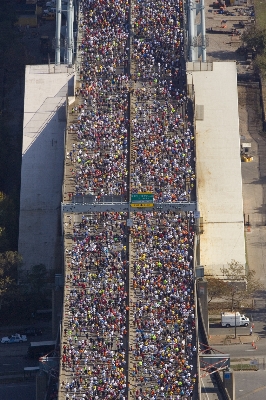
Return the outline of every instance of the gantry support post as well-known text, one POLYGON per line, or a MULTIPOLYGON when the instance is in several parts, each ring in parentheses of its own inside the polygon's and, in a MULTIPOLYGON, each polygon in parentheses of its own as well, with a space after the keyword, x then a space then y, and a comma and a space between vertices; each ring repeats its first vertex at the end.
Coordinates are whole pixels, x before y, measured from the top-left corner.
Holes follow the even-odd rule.
POLYGON ((60 44, 61 32, 61 25, 62 9, 61 0, 57 0, 56 5, 56 43, 55 60, 55 64, 58 65, 60 64, 60 54, 61 48, 60 44))

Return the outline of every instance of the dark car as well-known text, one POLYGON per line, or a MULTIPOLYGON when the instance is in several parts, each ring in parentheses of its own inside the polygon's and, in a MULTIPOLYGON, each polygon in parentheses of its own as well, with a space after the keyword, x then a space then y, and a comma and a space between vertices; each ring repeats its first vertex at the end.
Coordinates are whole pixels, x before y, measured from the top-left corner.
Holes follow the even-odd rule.
POLYGON ((31 336, 41 336, 42 334, 42 330, 37 328, 31 327, 30 328, 26 328, 22 331, 20 333, 24 335, 31 336))

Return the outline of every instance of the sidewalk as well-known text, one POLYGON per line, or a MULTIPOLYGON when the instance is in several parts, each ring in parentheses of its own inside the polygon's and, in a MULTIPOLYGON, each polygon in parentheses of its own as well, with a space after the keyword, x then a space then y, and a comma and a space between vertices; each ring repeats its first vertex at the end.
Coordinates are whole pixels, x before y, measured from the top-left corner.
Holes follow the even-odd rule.
POLYGON ((242 163, 243 197, 244 213, 247 221, 249 217, 250 225, 246 230, 246 243, 247 263, 250 270, 255 270, 258 279, 259 277, 262 284, 266 287, 266 249, 265 245, 266 237, 266 208, 265 203, 266 187, 265 183, 266 171, 266 143, 264 134, 260 134, 262 130, 262 123, 260 119, 259 90, 254 87, 239 87, 239 109, 240 129, 241 139, 245 142, 251 143, 251 154, 253 157, 253 162, 249 163, 242 163))
POLYGON ((209 344, 210 346, 219 345, 227 345, 248 344, 252 344, 252 342, 256 343, 260 338, 257 334, 252 334, 254 335, 236 335, 236 339, 233 335, 213 335, 209 336, 209 344))

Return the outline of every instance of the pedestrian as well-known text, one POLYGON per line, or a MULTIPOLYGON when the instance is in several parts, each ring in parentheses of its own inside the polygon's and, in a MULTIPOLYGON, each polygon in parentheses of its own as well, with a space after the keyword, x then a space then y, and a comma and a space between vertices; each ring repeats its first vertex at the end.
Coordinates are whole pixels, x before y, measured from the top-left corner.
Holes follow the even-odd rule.
MULTIPOLYGON (((190 398, 194 387, 193 354, 190 343, 195 343, 195 307, 193 295, 194 281, 193 275, 194 213, 172 211, 166 212, 132 213, 133 225, 131 229, 132 244, 130 255, 127 247, 125 229, 128 212, 96 212, 69 218, 69 227, 72 231, 71 248, 66 250, 68 285, 65 304, 66 310, 63 360, 68 379, 64 387, 76 399, 76 391, 89 400, 103 398, 114 400, 118 396, 125 400, 127 393, 127 347, 134 362, 131 378, 136 386, 132 391, 135 398, 190 398), (127 282, 129 269, 132 269, 133 300, 128 301, 127 282), (129 330, 133 334, 129 345, 129 330)), ((102 202, 107 195, 128 201, 129 187, 132 193, 152 191, 156 202, 190 201, 195 175, 193 169, 193 129, 187 113, 187 98, 185 90, 179 85, 184 39, 182 23, 183 15, 183 0, 163 0, 153 3, 145 3, 145 13, 141 2, 131 3, 120 0, 82 0, 80 25, 82 31, 80 47, 81 60, 79 72, 80 87, 76 92, 76 101, 72 111, 70 131, 73 143, 69 153, 70 174, 75 188, 68 196, 70 201, 79 195, 88 196, 96 202, 102 202), (132 42, 128 48, 129 10, 134 17, 132 42), (128 177, 129 149, 131 169, 129 182, 128 177), (134 67, 134 75, 129 75, 132 62, 134 67), (129 91, 133 107, 129 109, 129 91)))

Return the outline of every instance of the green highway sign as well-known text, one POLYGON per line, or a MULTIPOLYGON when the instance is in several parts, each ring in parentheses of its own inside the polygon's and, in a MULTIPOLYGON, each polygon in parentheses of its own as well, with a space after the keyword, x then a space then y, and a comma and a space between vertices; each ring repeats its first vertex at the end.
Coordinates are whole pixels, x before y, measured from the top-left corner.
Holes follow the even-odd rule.
POLYGON ((149 203, 149 204, 153 203, 153 193, 149 192, 145 192, 141 193, 131 194, 131 203, 135 204, 134 205, 138 203, 144 204, 145 203, 149 203))

